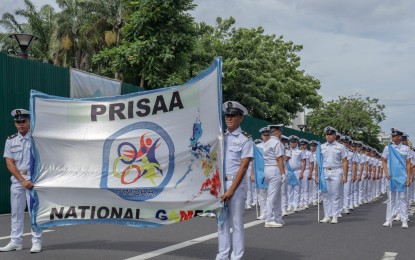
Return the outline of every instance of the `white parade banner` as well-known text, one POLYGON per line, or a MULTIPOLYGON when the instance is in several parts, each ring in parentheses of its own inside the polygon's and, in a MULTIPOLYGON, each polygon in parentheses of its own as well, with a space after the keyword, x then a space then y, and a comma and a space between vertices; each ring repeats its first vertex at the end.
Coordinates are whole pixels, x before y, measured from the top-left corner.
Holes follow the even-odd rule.
POLYGON ((217 58, 209 68, 195 78, 183 85, 119 96, 75 99, 52 96, 32 91, 30 103, 31 109, 32 151, 34 158, 32 176, 34 187, 31 192, 31 223, 37 231, 54 226, 97 223, 121 224, 140 227, 159 226, 187 220, 209 210, 215 210, 219 215, 222 211, 220 197, 223 193, 222 157, 221 66, 221 59, 217 58))

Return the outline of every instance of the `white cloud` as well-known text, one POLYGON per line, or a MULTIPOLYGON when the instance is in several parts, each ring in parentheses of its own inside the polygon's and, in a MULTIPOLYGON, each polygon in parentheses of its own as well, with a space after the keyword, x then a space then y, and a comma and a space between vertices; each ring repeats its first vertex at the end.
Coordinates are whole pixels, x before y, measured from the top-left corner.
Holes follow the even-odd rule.
POLYGON ((415 17, 412 12, 415 8, 415 2, 403 0, 389 0, 385 1, 371 0, 351 0, 347 1, 333 0, 263 0, 257 1, 213 0, 205 1, 200 0, 195 1, 199 6, 193 13, 197 21, 204 21, 214 26, 217 15, 223 18, 231 16, 235 17, 238 27, 255 27, 262 26, 268 34, 283 35, 285 40, 290 40, 297 44, 303 45, 304 49, 299 54, 302 60, 302 68, 309 74, 320 80, 322 87, 319 92, 326 100, 336 99, 340 96, 346 96, 356 93, 373 98, 377 98, 387 106, 385 110, 387 118, 381 125, 385 132, 389 132, 389 127, 397 127, 408 132, 411 136, 415 137, 415 122, 407 117, 408 111, 415 111, 415 101, 405 101, 415 96, 415 89, 413 85, 415 50, 415 17))

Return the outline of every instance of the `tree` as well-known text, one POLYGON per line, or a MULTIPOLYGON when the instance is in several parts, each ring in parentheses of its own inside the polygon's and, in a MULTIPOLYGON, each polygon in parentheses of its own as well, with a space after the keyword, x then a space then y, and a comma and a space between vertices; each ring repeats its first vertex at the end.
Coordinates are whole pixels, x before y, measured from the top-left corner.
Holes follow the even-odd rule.
POLYGON ((53 44, 52 51, 54 59, 54 65, 69 66, 88 71, 94 69, 91 61, 93 56, 105 48, 113 46, 117 46, 120 40, 119 31, 123 23, 123 17, 124 13, 128 13, 123 6, 123 0, 56 0, 61 10, 56 19, 55 27, 52 39, 53 44))
POLYGON ((379 123, 385 120, 386 116, 383 110, 385 106, 378 103, 379 99, 369 97, 363 98, 360 95, 356 94, 348 97, 341 97, 337 100, 333 100, 325 103, 311 112, 307 116, 307 129, 319 135, 324 135, 323 129, 327 126, 335 127, 339 132, 345 135, 350 135, 353 139, 362 141, 375 148, 380 149, 382 148, 377 136, 380 132, 381 129, 379 123))
POLYGON ((292 41, 284 42, 282 36, 266 35, 262 27, 254 28, 234 28, 235 21, 233 17, 223 20, 219 17, 215 28, 202 23, 198 25, 199 32, 197 46, 192 56, 190 74, 195 75, 200 69, 210 64, 215 56, 222 56, 224 62, 223 100, 236 100, 242 102, 248 109, 251 116, 275 122, 288 124, 298 111, 302 111, 306 108, 317 108, 321 102, 321 98, 317 91, 320 87, 320 82, 300 69, 300 57, 296 54, 302 50, 302 45, 295 45, 292 41))
POLYGON ((146 0, 146 1, 130 2, 128 8, 134 11, 133 12, 121 30, 121 35, 123 40, 118 47, 108 48, 96 55, 93 60, 99 67, 104 68, 99 72, 108 76, 113 75, 118 72, 122 74, 123 80, 129 82, 137 84, 148 89, 157 88, 175 84, 183 83, 187 76, 183 74, 189 63, 189 57, 194 45, 196 33, 193 17, 187 12, 195 8, 191 0, 174 0, 168 1, 146 0))

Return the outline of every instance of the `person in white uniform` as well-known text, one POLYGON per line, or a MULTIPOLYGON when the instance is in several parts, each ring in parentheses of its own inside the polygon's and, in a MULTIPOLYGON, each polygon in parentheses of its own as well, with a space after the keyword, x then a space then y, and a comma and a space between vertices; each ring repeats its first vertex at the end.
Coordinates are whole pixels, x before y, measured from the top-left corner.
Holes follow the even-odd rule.
POLYGON ((343 208, 342 213, 346 214, 350 214, 350 210, 353 209, 353 188, 352 190, 353 174, 357 168, 357 164, 356 153, 353 151, 357 148, 352 149, 352 141, 350 137, 348 136, 343 136, 343 143, 347 150, 348 154, 347 153, 348 168, 347 181, 344 185, 343 190, 343 208))
MULTIPOLYGON (((288 193, 287 189, 288 183, 287 181, 283 181, 281 187, 281 196, 282 201, 281 203, 282 213, 283 217, 288 215, 287 209, 288 211, 288 193)), ((282 135, 281 136, 281 141, 284 146, 285 151, 284 160, 284 168, 286 173, 288 173, 287 165, 289 160, 291 157, 291 151, 288 146, 289 140, 288 136, 282 135)))
POLYGON ((358 208, 361 204, 362 195, 360 190, 365 163, 364 161, 364 157, 362 153, 363 143, 360 141, 355 141, 356 149, 356 154, 358 166, 356 175, 356 179, 354 185, 354 208, 358 208))
MULTIPOLYGON (((321 145, 321 151, 326 184, 327 188, 327 192, 323 194, 323 198, 324 218, 319 222, 324 223, 338 224, 338 217, 341 211, 340 197, 341 185, 347 182, 348 167, 347 156, 347 152, 346 148, 335 140, 337 130, 334 128, 329 126, 324 129, 327 142, 321 145)), ((318 180, 318 169, 316 175, 316 180, 318 180)))
POLYGON ((243 120, 243 116, 247 114, 247 109, 239 103, 234 101, 228 101, 223 104, 222 108, 225 114, 225 121, 227 129, 224 135, 224 156, 225 192, 220 199, 228 208, 228 213, 222 225, 218 226, 218 253, 216 256, 216 260, 228 259, 231 248, 231 242, 232 240, 232 252, 229 259, 241 259, 244 253, 244 224, 243 220, 244 212, 244 206, 246 195, 246 182, 243 181, 250 162, 253 157, 253 142, 248 138, 246 133, 242 132, 240 125, 243 120), (230 229, 233 228, 232 239, 231 240, 230 229))
MULTIPOLYGON (((267 193, 267 189, 257 189, 258 202, 260 207, 260 214, 257 219, 260 220, 265 220, 266 218, 266 207, 267 193)), ((257 144, 256 143, 257 147, 263 150, 265 143, 269 140, 270 136, 269 135, 269 131, 268 127, 264 127, 259 130, 259 131, 261 135, 262 142, 257 144)))
POLYGON ((307 150, 307 147, 309 143, 309 141, 305 139, 300 139, 299 142, 305 158, 305 169, 303 175, 300 175, 300 208, 305 207, 305 208, 309 208, 309 184, 314 168, 314 158, 311 152, 307 150))
MULTIPOLYGON (((300 148, 299 150, 298 143, 299 139, 296 135, 292 135, 288 138, 290 138, 291 158, 288 162, 296 177, 300 182, 300 178, 304 175, 306 164, 306 160, 304 152, 300 148)), ((288 193, 289 207, 288 211, 298 211, 300 204, 300 191, 301 181, 300 185, 292 186, 288 185, 288 193)))
POLYGON ((318 185, 315 184, 315 173, 317 166, 316 159, 317 161, 316 154, 316 150, 318 143, 316 140, 311 140, 309 146, 310 144, 310 152, 312 153, 314 164, 313 171, 310 170, 311 177, 310 175, 309 177, 310 181, 309 183, 310 187, 309 192, 310 190, 309 196, 309 200, 310 198, 309 204, 316 206, 318 202, 318 195, 319 191, 318 189, 318 185))
MULTIPOLYGON (((389 198, 390 202, 387 203, 386 218, 386 222, 382 225, 386 227, 391 226, 392 217, 395 212, 398 212, 402 223, 402 228, 408 228, 408 218, 407 203, 406 192, 399 192, 395 191, 391 192, 389 187, 389 198)), ((408 187, 410 183, 410 172, 411 164, 410 160, 411 152, 410 148, 402 143, 401 139, 403 132, 395 128, 391 129, 392 142, 391 146, 395 148, 402 156, 405 162, 406 170, 406 186, 408 187)), ((389 180, 391 179, 390 170, 392 170, 388 167, 388 163, 389 149, 387 145, 383 151, 382 155, 383 159, 383 168, 387 179, 389 180)))
MULTIPOLYGON (((254 169, 253 166, 253 161, 251 161, 249 165, 247 170, 247 174, 245 174, 245 179, 247 188, 246 189, 247 192, 245 204, 245 209, 249 210, 250 209, 256 206, 256 201, 257 201, 254 185, 254 179, 251 178, 254 169)), ((248 138, 252 139, 249 135, 248 138)))
POLYGON ((369 159, 367 155, 366 154, 367 147, 363 144, 360 151, 360 161, 361 169, 359 177, 359 205, 362 205, 367 203, 366 198, 366 192, 365 188, 367 179, 368 169, 368 163, 369 159))
POLYGON ((284 147, 280 140, 283 124, 277 125, 269 125, 268 127, 270 131, 270 139, 265 144, 263 149, 264 155, 264 165, 265 180, 268 184, 267 199, 266 206, 266 216, 265 227, 270 228, 281 228, 284 224, 281 214, 281 185, 286 179, 284 164, 284 147))
MULTIPOLYGON (((10 200, 11 204, 11 241, 4 247, 0 248, 0 252, 4 252, 22 249, 22 236, 24 228, 24 212, 27 204, 28 208, 30 204, 30 195, 29 190, 33 188, 33 184, 31 180, 30 164, 31 150, 30 112, 24 109, 16 109, 11 112, 11 114, 14 118, 16 129, 17 127, 18 132, 8 138, 5 145, 4 156, 6 162, 7 168, 11 174, 11 189, 10 187, 11 196, 10 200)), ((30 251, 32 253, 37 253, 42 251, 42 232, 36 232, 32 230, 32 247, 30 251)))

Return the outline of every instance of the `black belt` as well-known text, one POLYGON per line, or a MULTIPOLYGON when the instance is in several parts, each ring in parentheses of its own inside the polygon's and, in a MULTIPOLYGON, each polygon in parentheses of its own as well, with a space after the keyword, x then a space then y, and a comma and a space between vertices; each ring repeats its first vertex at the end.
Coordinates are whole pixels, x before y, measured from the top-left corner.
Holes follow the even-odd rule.
POLYGON ((341 166, 339 167, 326 167, 323 169, 328 170, 331 171, 329 170, 334 170, 342 168, 341 166))

